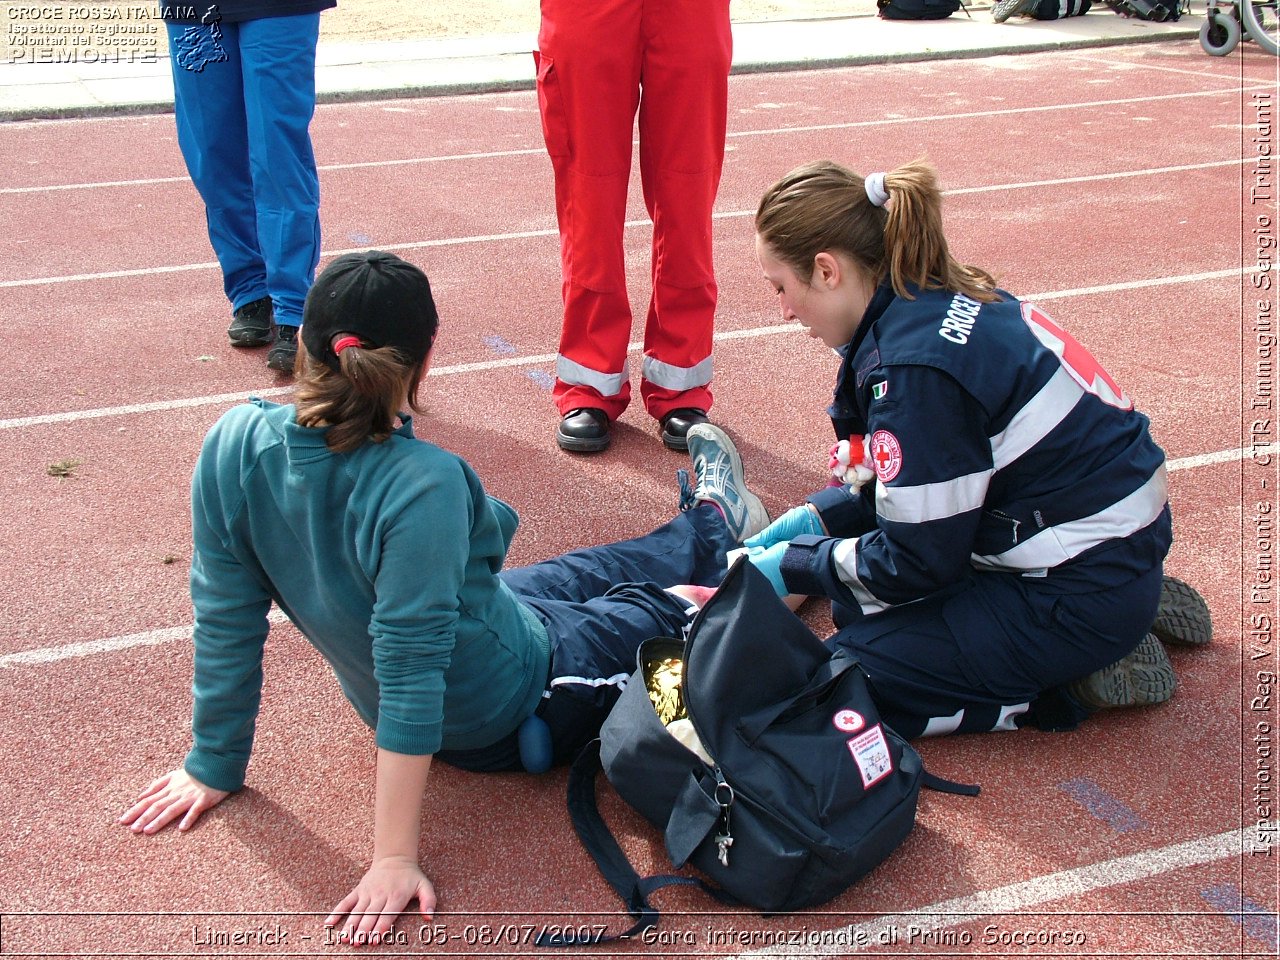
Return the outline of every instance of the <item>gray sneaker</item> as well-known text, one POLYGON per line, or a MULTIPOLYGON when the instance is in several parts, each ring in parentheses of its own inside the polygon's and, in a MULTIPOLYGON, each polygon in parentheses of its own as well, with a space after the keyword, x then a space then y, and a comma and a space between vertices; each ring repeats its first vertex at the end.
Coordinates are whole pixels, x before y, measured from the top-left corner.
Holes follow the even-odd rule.
POLYGON ((735 540, 740 542, 765 528, 769 522, 769 516, 761 500, 747 488, 740 456, 733 442, 721 428, 709 423, 700 423, 690 427, 686 435, 695 481, 693 488, 682 497, 682 510, 699 501, 710 501, 720 508, 735 540))
POLYGON ((1212 640, 1213 626, 1209 608, 1202 595, 1188 584, 1174 577, 1164 576, 1156 620, 1150 630, 1164 643, 1183 646, 1204 646, 1212 640))
POLYGON ((1039 0, 997 0, 992 9, 994 23, 1002 23, 1016 15, 1031 16, 1038 5, 1039 0))
POLYGON ((1092 710, 1121 707, 1154 705, 1167 701, 1173 696, 1176 686, 1176 678, 1173 667, 1158 637, 1149 632, 1132 652, 1117 662, 1069 685, 1066 690, 1080 704, 1092 710))

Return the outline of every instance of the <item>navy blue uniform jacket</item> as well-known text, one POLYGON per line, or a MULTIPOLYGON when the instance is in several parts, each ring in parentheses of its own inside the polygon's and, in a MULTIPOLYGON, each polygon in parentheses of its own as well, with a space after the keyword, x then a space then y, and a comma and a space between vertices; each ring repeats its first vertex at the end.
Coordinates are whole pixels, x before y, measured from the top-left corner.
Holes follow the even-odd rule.
POLYGON ((1093 357, 1039 308, 1007 296, 987 305, 949 291, 914 292, 915 300, 898 298, 886 283, 878 289, 855 336, 845 351, 830 412, 838 437, 865 436, 877 478, 858 495, 847 487, 830 488, 811 497, 832 537, 796 537, 783 559, 782 572, 789 590, 828 597, 866 615, 925 597, 978 573, 1002 572, 1042 579, 1044 589, 1066 593, 1089 592, 1126 583, 1161 563, 1170 543, 1165 457, 1150 435, 1147 420, 1093 357))

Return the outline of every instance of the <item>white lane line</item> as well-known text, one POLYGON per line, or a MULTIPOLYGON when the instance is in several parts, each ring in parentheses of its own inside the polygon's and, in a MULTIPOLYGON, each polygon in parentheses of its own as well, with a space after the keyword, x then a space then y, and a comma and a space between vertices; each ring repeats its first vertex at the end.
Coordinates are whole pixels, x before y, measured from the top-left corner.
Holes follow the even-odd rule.
POLYGON ((0 188, 0 195, 47 193, 76 190, 117 188, 122 187, 151 186, 155 185, 190 182, 190 177, 170 176, 126 180, 73 183, 0 188))
POLYGON ((1118 179, 1125 179, 1136 176, 1159 175, 1225 167, 1240 166, 1251 161, 1244 158, 1234 159, 1147 169, 1080 176, 1009 184, 956 188, 943 191, 944 195, 949 196, 1019 189, 1039 188, 1118 179))
POLYGON ((1170 460, 1165 463, 1169 472, 1196 468, 1248 459, 1255 455, 1269 454, 1272 450, 1272 444, 1266 443, 1255 447, 1238 448, 1170 460))
MULTIPOLYGON (((237 392, 31 416, 0 420, 0 431, 47 425, 241 402, 253 396, 268 398, 288 394, 292 387, 276 387, 237 392)), ((1087 287, 1028 294, 1022 298, 1040 303, 1076 297, 1238 277, 1257 270, 1254 266, 1170 277, 1154 278, 1087 287)), ((450 376, 501 369, 549 365, 555 361, 554 353, 504 358, 435 367, 429 371, 429 376, 450 376)), ((800 324, 770 324, 765 326, 715 334, 714 341, 719 342, 792 333, 802 329, 800 324)), ((639 353, 643 346, 631 342, 628 353, 639 353)))
POLYGON ((213 269, 219 265, 215 262, 176 265, 129 269, 88 274, 67 275, 43 278, 4 281, 0 282, 0 288, 18 287, 70 282, 99 280, 128 277, 158 275, 198 270, 213 269))
MULTIPOLYGON (((197 263, 121 270, 87 274, 68 275, 5 281, 0 282, 0 288, 36 286, 60 283, 100 280, 192 271, 217 269, 219 265, 216 261, 197 263)), ((557 229, 551 228, 542 230, 448 238, 395 244, 380 244, 378 248, 386 251, 427 248, 558 236, 557 229)), ((322 251, 321 257, 335 257, 367 250, 368 246, 322 251)), ((633 221, 626 226, 633 226, 644 221, 633 221)))
POLYGON ((1081 54, 1074 54, 1067 58, 1071 60, 1116 68, 1116 72, 1120 73, 1147 70, 1190 76, 1203 80, 1207 79, 1220 81, 1232 85, 1231 90, 1240 88, 1241 78, 1194 69, 1170 66, 1143 59, 1126 62, 1081 54))
MULTIPOLYGON (((944 196, 951 196, 1059 186, 1203 170, 1242 165, 1247 161, 1242 158, 1117 172, 1111 172, 1037 181, 1018 182, 951 189, 943 191, 944 196)), ((213 261, 70 275, 63 275, 0 281, 0 288, 12 288, 157 275, 172 273, 217 269, 219 265, 213 261)), ((516 240, 558 237, 557 228, 539 230, 445 238, 378 245, 381 250, 394 251, 434 248, 516 240)), ((726 220, 754 216, 755 209, 713 213, 713 220, 726 220)), ((322 259, 362 251, 366 247, 356 247, 322 252, 322 259)), ((649 218, 625 221, 624 226, 628 229, 653 226, 649 218)))
MULTIPOLYGON (((62 660, 82 658, 127 649, 190 641, 193 631, 192 625, 187 625, 59 646, 33 649, 0 656, 0 669, 51 664, 62 660)), ((272 607, 267 619, 273 624, 283 624, 288 622, 287 617, 277 608, 272 607)))
MULTIPOLYGON (((0 656, 0 669, 53 663, 62 660, 79 658, 142 646, 150 646, 189 640, 192 634, 192 626, 166 628, 92 641, 22 651, 0 656)), ((1224 450, 1168 461, 1167 469, 1171 472, 1242 460, 1254 454, 1270 452, 1271 445, 1261 445, 1257 448, 1241 448, 1224 450)), ((273 608, 269 618, 272 623, 284 623, 288 620, 279 610, 273 608)))
MULTIPOLYGON (((1251 842, 1263 826, 1272 834, 1280 821, 1211 835, 1078 868, 1061 871, 925 906, 918 911, 884 916, 857 925, 811 931, 818 944, 789 945, 782 943, 724 960, 756 960, 760 958, 786 956, 834 958, 881 948, 892 940, 900 950, 938 946, 937 934, 945 929, 985 918, 1005 920, 998 925, 1005 930, 1026 930, 1036 916, 1031 910, 1044 904, 1157 877, 1176 871, 1241 856, 1253 849, 1251 842), (907 940, 912 931, 916 939, 907 940)), ((1076 917, 1089 915, 1065 914, 1061 926, 1079 928, 1076 917)), ((982 944, 980 930, 973 945, 982 944)), ((1051 946, 1047 952, 1058 955, 1051 946)))
MULTIPOLYGON (((505 158, 547 154, 544 147, 497 151, 489 151, 374 161, 360 161, 318 165, 319 172, 329 172, 412 165, 505 158)), ((115 188, 191 182, 188 176, 154 177, 153 178, 0 188, 0 195, 11 194, 25 194, 106 188, 115 188)))
POLYGON ((242 402, 254 396, 268 398, 285 394, 291 391, 292 387, 277 387, 264 389, 126 405, 121 406, 24 417, 0 421, 0 429, 17 429, 34 426, 73 422, 81 420, 117 416, 126 416, 152 412, 176 410, 212 405, 242 402))
MULTIPOLYGON (((268 398, 286 395, 293 391, 292 385, 136 404, 0 420, 0 430, 118 416, 183 409, 228 403, 244 402, 252 397, 268 398)), ((506 368, 550 364, 556 360, 556 354, 543 354, 472 362, 434 367, 429 371, 428 376, 448 376, 506 368)), ((629 344, 630 353, 642 350, 642 343, 629 344)), ((761 328, 761 333, 768 333, 772 328, 761 328)), ((734 334, 725 334, 724 339, 732 339, 734 334)), ((788 329, 800 329, 797 325, 788 329)))
POLYGON ((1027 295, 1021 299, 1042 302, 1076 297, 1134 290, 1177 284, 1194 283, 1242 276, 1259 271, 1257 266, 1246 266, 1166 278, 1155 278, 1146 280, 1130 281, 1027 295))
POLYGON ((68 659, 76 659, 125 649, 166 644, 191 639, 192 627, 188 625, 71 644, 55 647, 37 648, 0 656, 0 668, 42 665, 68 659))
MULTIPOLYGON (((1231 88, 1147 97, 1020 107, 908 117, 895 117, 845 123, 776 128, 766 128, 727 132, 727 138, 733 139, 846 129, 995 117, 1025 113, 1082 109, 1224 94, 1243 94, 1252 89, 1270 89, 1251 85, 1231 88)), ((496 159, 545 154, 545 147, 488 151, 374 161, 361 161, 320 165, 317 169, 322 172, 418 165, 433 163, 496 159)), ((190 182, 188 177, 175 176, 138 179, 0 188, 0 195, 128 187, 190 182)))
MULTIPOLYGON (((220 394, 59 413, 0 420, 0 430, 73 422, 90 419, 148 413, 243 402, 252 397, 269 398, 286 395, 292 392, 292 385, 220 394)), ((450 376, 506 368, 544 365, 554 363, 556 354, 543 354, 490 360, 432 367, 427 376, 450 376)), ((629 352, 640 352, 641 343, 629 344, 629 352)), ((772 327, 759 328, 761 335, 772 331, 772 327)), ((732 336, 726 333, 726 340, 732 336)))
POLYGON ((1201 91, 1084 102, 1006 108, 916 117, 901 117, 875 120, 762 129, 727 134, 730 139, 740 137, 828 131, 938 121, 948 121, 997 117, 1019 114, 1053 112, 1077 109, 1152 103, 1167 100, 1184 100, 1191 97, 1235 95, 1242 95, 1254 90, 1271 91, 1274 87, 1263 84, 1248 84, 1229 89, 1201 91))

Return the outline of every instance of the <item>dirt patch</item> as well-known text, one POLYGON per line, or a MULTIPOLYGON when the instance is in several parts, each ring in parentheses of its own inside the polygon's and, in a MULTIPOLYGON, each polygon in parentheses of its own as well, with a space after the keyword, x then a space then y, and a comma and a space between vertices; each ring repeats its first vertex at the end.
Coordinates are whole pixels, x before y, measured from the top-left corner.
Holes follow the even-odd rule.
MULTIPOLYGON (((147 0, 124 0, 117 2, 73 2, 69 0, 43 0, 38 4, 0 1, 0 62, 38 66, 95 62, 131 62, 168 56, 165 27, 156 14, 157 5, 147 0)), ((338 7, 321 15, 321 43, 424 39, 535 32, 538 26, 539 10, 535 0, 446 0, 434 4, 417 0, 340 0, 338 7)), ((732 0, 731 17, 735 22, 833 18, 875 12, 874 0, 732 0)))

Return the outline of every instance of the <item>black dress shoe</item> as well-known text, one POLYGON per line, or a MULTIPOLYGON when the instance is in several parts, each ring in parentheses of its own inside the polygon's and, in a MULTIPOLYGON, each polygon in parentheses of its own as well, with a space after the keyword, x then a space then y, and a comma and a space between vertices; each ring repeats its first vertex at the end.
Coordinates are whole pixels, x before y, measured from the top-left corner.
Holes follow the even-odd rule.
POLYGON ((558 426, 556 438, 559 447, 567 451, 581 453, 590 453, 602 451, 608 447, 611 440, 609 419, 603 411, 597 408, 579 408, 570 411, 564 415, 558 426))
POLYGON ((661 419, 662 432, 660 437, 667 448, 675 451, 684 452, 688 450, 687 435, 689 428, 695 425, 709 422, 706 412, 698 408, 681 408, 670 412, 661 419))

